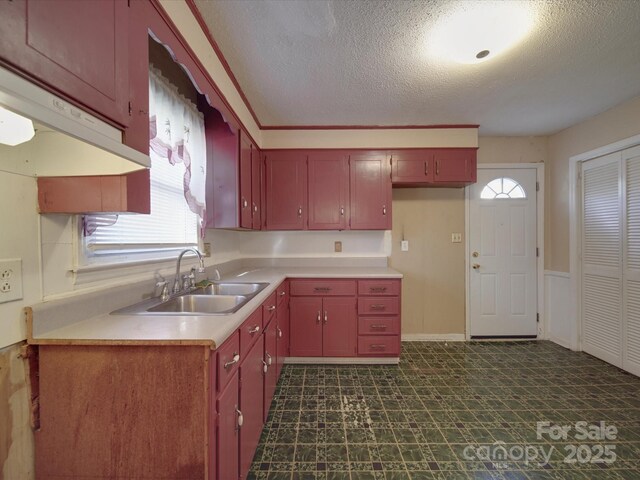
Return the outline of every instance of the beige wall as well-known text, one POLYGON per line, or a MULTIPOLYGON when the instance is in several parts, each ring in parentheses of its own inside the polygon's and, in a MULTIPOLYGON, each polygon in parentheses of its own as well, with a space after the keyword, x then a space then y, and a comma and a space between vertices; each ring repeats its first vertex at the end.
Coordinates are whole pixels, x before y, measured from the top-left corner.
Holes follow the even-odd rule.
POLYGON ((546 168, 546 216, 545 269, 569 273, 569 221, 570 217, 569 206, 569 157, 636 135, 640 134, 640 96, 549 137, 548 142, 548 160, 546 168))
POLYGON ((391 267, 404 273, 402 305, 402 334, 463 334, 465 329, 465 260, 464 243, 451 243, 451 232, 464 233, 464 189, 409 188, 411 189, 393 189, 393 217, 391 267), (409 240, 409 252, 400 251, 401 239, 409 240))
POLYGON ((479 137, 478 163, 538 163, 545 162, 547 155, 547 137, 537 136, 529 137, 479 137))

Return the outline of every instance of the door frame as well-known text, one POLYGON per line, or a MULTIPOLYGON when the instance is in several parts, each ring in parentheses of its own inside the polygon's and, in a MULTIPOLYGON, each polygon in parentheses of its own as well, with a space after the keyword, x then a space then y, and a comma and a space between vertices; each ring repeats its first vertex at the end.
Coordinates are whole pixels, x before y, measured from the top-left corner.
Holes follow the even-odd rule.
MULTIPOLYGON (((480 169, 535 169, 538 188, 536 206, 537 211, 536 226, 536 241, 539 254, 537 258, 537 306, 538 320, 537 339, 542 339, 546 337, 547 328, 544 313, 544 194, 544 163, 479 163, 476 168, 480 169)), ((470 190, 473 185, 465 186, 465 337, 467 341, 471 340, 470 329, 470 265, 471 261, 470 252, 470 190)))
POLYGON ((569 211, 570 233, 569 237, 570 273, 570 317, 576 321, 575 329, 576 335, 574 344, 570 346, 573 350, 583 351, 582 334, 582 310, 581 306, 582 290, 582 278, 581 257, 583 225, 582 220, 582 191, 581 184, 582 162, 640 145, 640 135, 636 135, 571 157, 569 157, 569 178, 570 198, 569 211))

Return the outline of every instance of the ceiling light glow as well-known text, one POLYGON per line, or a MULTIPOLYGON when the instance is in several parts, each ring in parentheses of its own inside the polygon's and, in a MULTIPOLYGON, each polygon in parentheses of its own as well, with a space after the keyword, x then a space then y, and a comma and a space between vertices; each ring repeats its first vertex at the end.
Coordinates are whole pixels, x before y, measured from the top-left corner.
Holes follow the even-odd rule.
POLYGON ((454 11, 437 23, 429 39, 429 49, 438 57, 465 64, 472 64, 487 61, 503 53, 521 41, 533 28, 535 16, 530 3, 518 1, 482 1, 478 2, 466 1, 464 2, 455 2, 456 7, 454 11))
POLYGON ((30 119, 24 117, 13 112, 0 107, 0 143, 13 146, 26 142, 32 139, 35 133, 33 123, 30 119))

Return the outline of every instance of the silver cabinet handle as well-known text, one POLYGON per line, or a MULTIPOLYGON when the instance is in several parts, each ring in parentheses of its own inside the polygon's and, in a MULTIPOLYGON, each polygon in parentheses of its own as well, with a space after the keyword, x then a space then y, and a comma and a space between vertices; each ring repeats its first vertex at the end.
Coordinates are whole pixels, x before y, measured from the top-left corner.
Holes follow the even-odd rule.
POLYGON ((253 334, 258 333, 260 330, 260 326, 256 325, 248 331, 248 333, 253 334))
POLYGON ((276 308, 276 306, 271 305, 273 306, 268 306, 267 309, 267 311, 271 312, 275 310, 276 308))
POLYGON ((314 291, 319 292, 327 292, 331 291, 331 287, 314 287, 314 291))
POLYGON ((387 213, 386 205, 383 205, 382 212, 385 217, 387 213))
POLYGON ((318 311, 316 322, 318 324, 320 324, 321 320, 321 313, 322 312, 318 311))
POLYGON ((268 366, 266 362, 264 360, 262 361, 263 365, 263 373, 266 374, 267 374, 268 370, 268 366))
POLYGON ((281 297, 286 295, 286 291, 283 291, 278 294, 281 296, 281 297))
POLYGON ((243 426, 243 415, 241 411, 237 408, 236 407, 237 421, 237 427, 240 428, 243 426))
POLYGON ((440 164, 439 160, 436 160, 436 175, 439 175, 440 165, 440 164))
POLYGON ((375 293, 385 292, 387 289, 387 287, 370 287, 370 292, 375 293))
POLYGON ((371 310, 377 310, 375 311, 385 310, 386 308, 387 307, 383 304, 374 304, 370 305, 370 307, 371 310))
POLYGON ((340 215, 343 216, 344 216, 345 212, 345 211, 344 207, 341 207, 340 210, 340 215))
POLYGON ((254 201, 253 203, 253 207, 254 213, 257 213, 258 211, 258 207, 254 201))
POLYGON ((324 323, 327 324, 328 320, 328 316, 327 311, 324 311, 324 323))
POLYGON ((269 353, 265 352, 265 354, 267 358, 267 362, 266 362, 268 366, 271 366, 272 364, 272 357, 269 353))
POLYGON ((425 161, 424 164, 425 168, 424 169, 424 175, 427 176, 428 174, 428 161, 425 161))
POLYGON ((372 344, 371 346, 370 344, 370 349, 372 350, 376 350, 378 351, 387 349, 385 348, 387 347, 383 344, 372 344))
POLYGON ((240 356, 238 353, 234 353, 233 358, 232 360, 228 361, 224 364, 224 368, 226 369, 235 364, 239 362, 240 358, 240 356))
POLYGON ((247 208, 248 204, 248 202, 243 196, 242 198, 242 209, 247 208))
POLYGON ((278 333, 278 337, 281 338, 282 338, 283 334, 281 329, 278 327, 277 329, 278 333))
POLYGON ((297 214, 298 212, 298 216, 302 216, 302 208, 303 207, 299 206, 298 210, 297 214))
POLYGON ((373 330, 386 330, 387 328, 387 326, 383 324, 372 324, 374 325, 370 325, 370 329, 373 330))

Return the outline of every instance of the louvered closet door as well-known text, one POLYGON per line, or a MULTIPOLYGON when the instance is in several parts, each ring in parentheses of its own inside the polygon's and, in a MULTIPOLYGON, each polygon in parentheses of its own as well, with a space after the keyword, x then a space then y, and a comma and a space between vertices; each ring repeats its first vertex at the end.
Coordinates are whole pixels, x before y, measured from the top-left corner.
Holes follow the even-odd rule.
POLYGON ((620 186, 620 153, 584 162, 582 166, 583 218, 582 247, 582 346, 584 351, 615 365, 622 367, 622 206, 620 186))
POLYGON ((625 170, 625 180, 624 184, 626 188, 625 209, 626 227, 624 258, 624 295, 623 328, 624 342, 623 355, 624 359, 623 368, 635 374, 640 376, 640 147, 635 147, 622 152, 622 159, 625 170))

